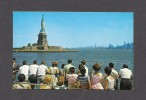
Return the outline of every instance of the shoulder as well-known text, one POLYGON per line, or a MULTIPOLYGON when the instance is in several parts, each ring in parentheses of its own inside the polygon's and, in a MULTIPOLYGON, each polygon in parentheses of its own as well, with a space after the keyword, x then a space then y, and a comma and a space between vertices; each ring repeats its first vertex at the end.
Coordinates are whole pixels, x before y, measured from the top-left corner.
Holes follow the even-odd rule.
POLYGON ((73 75, 76 77, 78 77, 78 75, 76 74, 73 75))
POLYGON ((111 76, 109 76, 108 75, 107 80, 113 80, 115 79, 111 76))
POLYGON ((71 74, 66 74, 66 78, 68 78, 70 75, 71 74))
POLYGON ((103 76, 103 74, 102 73, 98 73, 99 76, 103 76))
POLYGON ((42 66, 45 68, 49 68, 45 65, 39 65, 42 66))
POLYGON ((26 65, 22 67, 28 68, 31 66, 28 65, 26 65))
POLYGON ((85 69, 87 69, 89 68, 85 65, 84 64, 85 69))
POLYGON ((30 67, 33 67, 35 65, 31 64, 30 67))
POLYGON ((125 69, 120 69, 119 73, 123 72, 124 70, 125 69))
POLYGON ((54 67, 55 70, 59 70, 59 68, 58 67, 54 67))
POLYGON ((117 74, 119 73, 114 69, 112 69, 112 73, 113 71, 116 75, 117 74))
POLYGON ((68 64, 67 67, 76 67, 71 64, 68 64))

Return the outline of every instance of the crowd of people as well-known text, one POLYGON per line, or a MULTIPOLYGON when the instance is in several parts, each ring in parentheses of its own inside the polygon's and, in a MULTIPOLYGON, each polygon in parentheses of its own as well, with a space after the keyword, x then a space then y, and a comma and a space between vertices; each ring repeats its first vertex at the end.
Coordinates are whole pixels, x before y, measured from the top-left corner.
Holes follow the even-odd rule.
POLYGON ((133 86, 133 81, 132 83, 133 77, 133 75, 131 70, 129 69, 127 64, 123 64, 123 66, 120 70, 119 72, 114 69, 114 65, 113 63, 109 63, 109 65, 104 67, 104 73, 102 73, 100 72, 101 66, 97 63, 92 65, 92 71, 88 72, 88 68, 86 65, 86 61, 84 60, 82 60, 77 69, 73 64, 72 66, 72 60, 70 59, 67 60, 67 64, 62 64, 60 69, 59 67, 58 69, 58 62, 53 60, 51 68, 45 65, 46 63, 44 59, 39 66, 37 63, 37 60, 34 60, 33 63, 34 64, 28 65, 25 59, 22 63, 24 65, 20 66, 16 64, 16 60, 17 59, 13 58, 13 89, 83 89, 102 90, 131 90, 133 86), (17 80, 18 78, 18 82, 17 80))

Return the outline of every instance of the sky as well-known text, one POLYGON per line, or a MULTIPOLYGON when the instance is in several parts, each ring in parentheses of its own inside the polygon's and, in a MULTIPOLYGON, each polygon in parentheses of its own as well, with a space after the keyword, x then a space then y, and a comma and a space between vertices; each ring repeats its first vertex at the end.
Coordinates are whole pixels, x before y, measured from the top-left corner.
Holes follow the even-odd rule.
POLYGON ((86 47, 95 46, 106 47, 110 44, 114 45, 112 46, 123 45, 125 40, 125 42, 133 43, 134 29, 134 16, 133 12, 34 12, 18 11, 14 11, 13 14, 13 47, 18 47, 27 46, 28 44, 29 43, 34 44, 32 43, 37 43, 38 37, 38 35, 41 29, 41 23, 42 15, 44 15, 45 29, 47 36, 48 44, 51 46, 61 46, 65 48, 69 48, 86 47))

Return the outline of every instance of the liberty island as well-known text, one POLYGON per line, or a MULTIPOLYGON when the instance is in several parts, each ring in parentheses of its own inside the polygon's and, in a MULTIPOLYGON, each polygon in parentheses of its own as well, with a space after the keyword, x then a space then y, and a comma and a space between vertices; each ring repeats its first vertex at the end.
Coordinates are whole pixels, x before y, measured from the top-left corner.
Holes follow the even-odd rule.
POLYGON ((69 50, 63 48, 60 46, 49 46, 47 39, 47 35, 45 31, 45 28, 44 15, 42 15, 41 25, 41 29, 39 33, 37 43, 33 43, 32 46, 29 42, 27 46, 24 46, 20 48, 13 48, 13 52, 78 52, 78 50, 71 50, 67 49, 69 50))

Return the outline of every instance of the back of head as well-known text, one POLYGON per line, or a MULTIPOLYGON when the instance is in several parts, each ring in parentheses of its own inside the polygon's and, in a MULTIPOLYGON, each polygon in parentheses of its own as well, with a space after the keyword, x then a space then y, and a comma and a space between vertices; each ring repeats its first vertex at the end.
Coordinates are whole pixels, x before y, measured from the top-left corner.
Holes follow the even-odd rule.
POLYGON ((98 71, 101 69, 100 65, 97 63, 92 66, 93 70, 98 71))
POLYGON ((111 68, 112 67, 107 67, 109 66, 105 67, 105 69, 104 70, 107 75, 110 75, 112 71, 111 68))
POLYGON ((57 67, 58 63, 57 61, 53 61, 52 63, 52 67, 57 67))
POLYGON ((75 68, 74 67, 70 67, 69 71, 71 72, 69 73, 73 73, 71 74, 75 73, 75 68))
POLYGON ((16 60, 13 56, 13 62, 14 64, 16 60))
POLYGON ((37 64, 37 60, 35 60, 34 59, 33 64, 37 64))
POLYGON ((83 60, 82 59, 81 64, 85 65, 87 63, 85 62, 87 61, 83 60))
POLYGON ((129 65, 125 64, 124 63, 123 68, 128 68, 128 66, 129 65))
POLYGON ((24 65, 26 65, 26 60, 25 60, 21 63, 24 65))
POLYGON ((70 64, 72 63, 72 59, 68 59, 67 63, 68 61, 68 64, 70 64))
POLYGON ((109 67, 113 68, 114 66, 114 64, 113 63, 109 63, 109 67))
POLYGON ((24 74, 20 74, 18 77, 19 82, 24 82, 25 78, 26 78, 24 74))
POLYGON ((30 75, 29 78, 30 83, 37 83, 37 77, 34 75, 30 75))
POLYGON ((81 75, 85 75, 86 71, 87 70, 83 67, 79 69, 81 74, 81 75))
POLYGON ((46 63, 45 59, 44 61, 43 59, 41 63, 45 65, 46 63))
POLYGON ((61 67, 63 69, 65 65, 66 64, 62 64, 61 67))
POLYGON ((79 64, 78 70, 79 69, 80 71, 81 68, 85 68, 83 64, 79 64))
POLYGON ((13 56, 13 60, 15 61, 16 60, 13 56))
POLYGON ((44 79, 44 84, 46 84, 50 83, 52 78, 51 77, 50 75, 46 75, 44 79))

